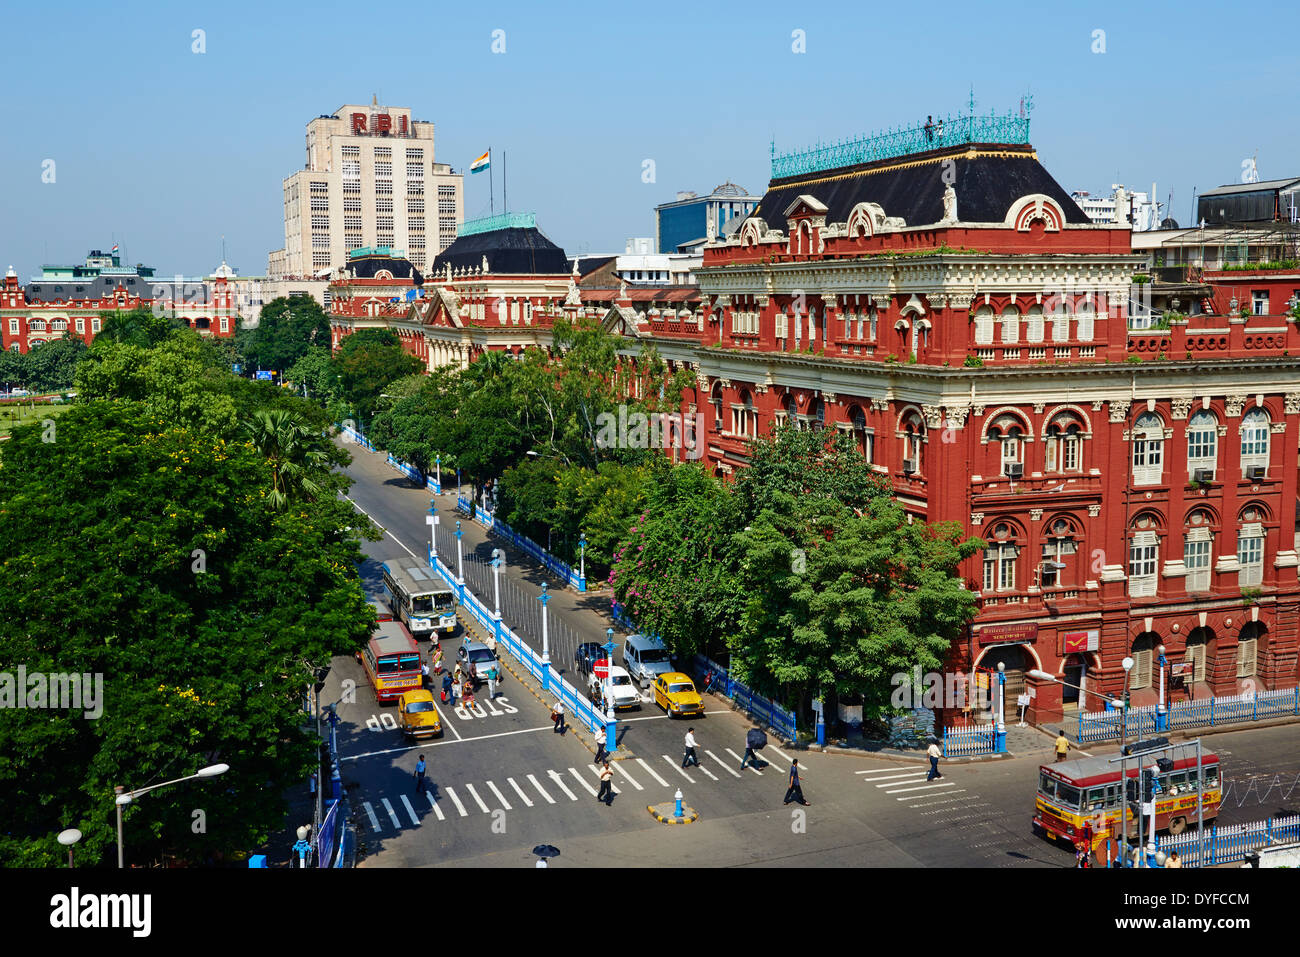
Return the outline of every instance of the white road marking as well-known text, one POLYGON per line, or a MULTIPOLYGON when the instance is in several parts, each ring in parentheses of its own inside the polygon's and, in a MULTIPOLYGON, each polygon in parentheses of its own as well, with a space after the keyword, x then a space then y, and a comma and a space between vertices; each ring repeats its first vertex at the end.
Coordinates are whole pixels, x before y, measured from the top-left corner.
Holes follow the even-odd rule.
POLYGON ((921 785, 916 787, 902 788, 897 788, 893 790, 886 790, 885 794, 894 794, 927 790, 933 790, 937 788, 948 787, 953 787, 954 785, 948 782, 938 782, 921 785))
MULTIPOLYGON (((587 766, 596 776, 599 783, 601 769, 593 764, 587 766)), ((622 793, 613 784, 612 777, 610 783, 612 792, 616 795, 622 793)), ((614 766, 611 762, 611 769, 614 766)))
POLYGON ((697 766, 698 770, 706 775, 715 782, 719 780, 713 773, 703 766, 697 766))
POLYGON ((547 773, 554 783, 568 796, 571 801, 576 801, 577 797, 564 783, 562 777, 559 772, 551 769, 547 773))
POLYGON ((414 809, 406 795, 402 795, 401 800, 405 807, 412 821, 412 826, 418 826, 420 822, 414 810, 414 809))
MULTIPOLYGON (((727 752, 733 756, 738 761, 744 761, 743 757, 732 749, 726 748, 727 752)), ((758 768, 754 767, 753 764, 747 764, 746 768, 761 776, 761 773, 758 768)))
POLYGON ((779 771, 785 772, 787 769, 782 768, 772 759, 760 753, 759 756, 761 760, 775 768, 779 771))
POLYGON ((445 793, 451 800, 456 807, 459 813, 463 817, 468 816, 468 813, 459 799, 454 793, 450 787, 443 789, 445 793))
MULTIPOLYGON (((913 808, 920 808, 927 807, 949 803, 956 801, 965 801, 970 799, 950 797, 941 800, 929 801, 925 803, 909 805, 913 808)), ((920 800, 926 798, 926 795, 918 795, 910 798, 905 797, 901 798, 896 798, 896 801, 901 801, 920 800)), ((959 789, 955 791, 941 792, 948 795, 954 795, 962 793, 966 793, 966 789, 959 789)))
POLYGON ((876 778, 868 779, 864 779, 863 783, 871 783, 878 787, 888 787, 899 782, 901 780, 911 781, 920 779, 928 772, 924 771, 916 771, 876 778), (876 782, 888 782, 883 784, 876 782))
POLYGON ((597 789, 592 786, 589 781, 575 769, 570 767, 568 769, 585 789, 593 796, 597 795, 597 789))
POLYGON ((490 779, 486 783, 491 790, 500 802, 505 810, 512 810, 511 806, 504 796, 497 787, 490 779))
POLYGON ((438 713, 440 722, 443 728, 449 728, 459 741, 463 739, 454 723, 450 722, 446 714, 439 708, 436 699, 434 706, 438 713))
POLYGON ((512 777, 507 778, 508 783, 512 786, 527 807, 533 807, 533 802, 512 777))
POLYGON ((426 796, 433 810, 439 821, 444 821, 445 817, 443 813, 433 797, 432 793, 426 791, 426 796))
POLYGON ((370 803, 368 802, 363 802, 363 808, 368 816, 373 830, 377 832, 381 829, 379 822, 370 803))
POLYGON ((396 815, 394 810, 386 797, 381 798, 381 802, 393 823, 394 829, 400 829, 401 825, 399 820, 396 815))
POLYGON ((643 759, 637 758, 636 760, 639 765, 657 781, 663 786, 667 787, 669 786, 668 782, 656 773, 643 759))
POLYGON ((471 795, 478 804, 484 813, 489 813, 490 809, 484 802, 475 790, 471 784, 464 785, 471 795))
POLYGON ((556 802, 542 787, 535 775, 530 773, 526 775, 528 779, 549 804, 555 804, 556 802))
POLYGON ((740 773, 730 767, 728 763, 724 762, 715 754, 711 751, 706 750, 706 754, 711 757, 714 761, 718 763, 733 776, 739 778, 741 777, 740 773))
POLYGON ((392 754, 413 750, 431 748, 458 743, 469 743, 507 736, 544 731, 553 731, 553 726, 542 727, 490 734, 452 740, 445 740, 415 744, 403 747, 379 750, 353 755, 340 756, 340 760, 357 760, 368 757, 392 754))
POLYGON ((923 768, 914 770, 904 771, 899 768, 895 767, 891 768, 857 771, 853 773, 859 775, 892 775, 905 774, 926 773, 926 769, 923 768))
POLYGON ((779 755, 788 762, 793 763, 793 759, 778 748, 774 745, 772 745, 772 750, 779 755))
POLYGON ((621 762, 612 762, 611 767, 618 771, 638 790, 645 790, 635 779, 633 779, 623 767, 621 762))
POLYGON ((685 771, 681 765, 668 755, 663 755, 664 759, 680 773, 689 783, 694 784, 695 782, 685 771))

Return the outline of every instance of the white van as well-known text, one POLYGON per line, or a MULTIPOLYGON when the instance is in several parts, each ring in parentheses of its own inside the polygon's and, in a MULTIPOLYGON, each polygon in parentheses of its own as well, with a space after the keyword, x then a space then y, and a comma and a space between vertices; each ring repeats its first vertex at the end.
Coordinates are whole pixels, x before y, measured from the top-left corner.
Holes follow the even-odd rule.
POLYGON ((670 654, 660 639, 637 634, 627 636, 623 651, 623 665, 633 679, 639 683, 642 688, 648 688, 653 682, 657 675, 674 671, 670 654))

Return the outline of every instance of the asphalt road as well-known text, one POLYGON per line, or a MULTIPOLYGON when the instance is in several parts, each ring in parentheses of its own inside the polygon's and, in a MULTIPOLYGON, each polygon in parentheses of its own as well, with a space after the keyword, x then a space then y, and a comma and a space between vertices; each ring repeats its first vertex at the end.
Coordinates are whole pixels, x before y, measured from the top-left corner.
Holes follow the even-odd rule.
MULTIPOLYGON (((510 674, 490 708, 482 691, 475 713, 440 705, 445 731, 443 739, 411 744, 395 729, 393 706, 377 704, 358 664, 337 658, 324 692, 327 703, 340 696, 344 679, 356 682, 355 702, 340 705, 339 745, 364 866, 530 866, 535 843, 554 843, 563 853, 554 866, 830 866, 1069 867, 1073 852, 1034 836, 1029 827, 1040 756, 945 765, 942 780, 925 782, 925 766, 857 756, 797 753, 769 746, 763 771, 738 768, 749 720, 708 695, 706 717, 692 721, 701 745, 701 768, 680 768, 686 722, 669 719, 647 699, 638 713, 622 713, 613 805, 601 806, 589 736, 553 733, 549 705, 510 674), (670 801, 678 788, 701 818, 690 825, 660 825, 646 807, 670 801), (799 757, 808 809, 782 803, 790 760, 799 757), (413 770, 419 753, 428 759, 430 794, 416 794, 413 770)), ((1300 733, 1294 726, 1215 735, 1205 740, 1224 760, 1225 778, 1234 780, 1221 820, 1254 820, 1300 804, 1300 733)), ((365 545, 371 559, 425 553, 430 494, 387 466, 384 456, 352 447, 352 501, 386 530, 384 541, 365 545)), ((604 641, 608 597, 575 594, 553 580, 548 614, 570 641, 604 641)), ((502 583, 531 602, 546 577, 524 557, 508 549, 502 583)), ((500 543, 473 522, 462 521, 464 554, 486 558, 500 543)), ((437 500, 445 527, 454 526, 454 492, 437 500)), ((448 662, 467 633, 465 626, 441 642, 448 662)), ((377 562, 367 561, 362 574, 371 593, 379 593, 377 562)), ((516 603, 516 629, 536 630, 525 605, 516 603)), ((552 659, 561 670, 573 663, 571 650, 553 646, 552 659)))

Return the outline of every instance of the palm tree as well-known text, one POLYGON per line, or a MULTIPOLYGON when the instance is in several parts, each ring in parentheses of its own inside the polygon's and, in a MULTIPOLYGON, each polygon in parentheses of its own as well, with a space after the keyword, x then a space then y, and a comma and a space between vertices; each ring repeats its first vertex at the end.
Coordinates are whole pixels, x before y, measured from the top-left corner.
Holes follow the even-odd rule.
POLYGON ((283 409, 257 410, 243 428, 254 447, 272 464, 273 482, 270 498, 274 508, 282 509, 292 500, 313 498, 322 491, 322 485, 315 479, 328 469, 328 459, 321 445, 321 438, 295 414, 283 409))

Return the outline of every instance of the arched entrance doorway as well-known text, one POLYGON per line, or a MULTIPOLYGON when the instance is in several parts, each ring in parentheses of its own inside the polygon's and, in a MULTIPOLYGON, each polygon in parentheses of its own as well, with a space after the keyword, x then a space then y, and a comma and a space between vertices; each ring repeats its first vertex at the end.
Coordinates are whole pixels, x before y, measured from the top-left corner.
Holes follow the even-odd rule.
POLYGON ((1025 673, 1037 665, 1022 645, 1005 645, 989 649, 978 661, 978 668, 991 671, 988 703, 991 712, 996 706, 997 680, 996 676, 999 662, 1005 666, 1005 696, 1002 720, 1009 724, 1015 724, 1018 719, 1017 697, 1024 692, 1026 685, 1025 673))
POLYGON ((1237 688, 1238 693, 1265 690, 1258 676, 1258 665, 1260 649, 1267 642, 1265 626, 1259 622, 1249 622, 1241 628, 1238 640, 1236 668, 1237 688))
POLYGON ((1129 682, 1128 686, 1130 691, 1140 691, 1149 689, 1153 686, 1154 665, 1156 654, 1155 649, 1160 643, 1159 636, 1153 632, 1144 632, 1137 637, 1132 644, 1130 653, 1134 663, 1129 675, 1129 682))
POLYGON ((1068 711, 1077 710, 1082 706, 1086 707, 1089 670, 1089 655, 1084 653, 1071 653, 1065 657, 1063 672, 1062 701, 1064 709, 1068 711))
POLYGON ((1209 683, 1214 671, 1213 657, 1215 636, 1213 630, 1207 627, 1199 627, 1189 634, 1185 648, 1183 662, 1184 666, 1183 671, 1190 696, 1195 699, 1209 696, 1213 694, 1209 683))

